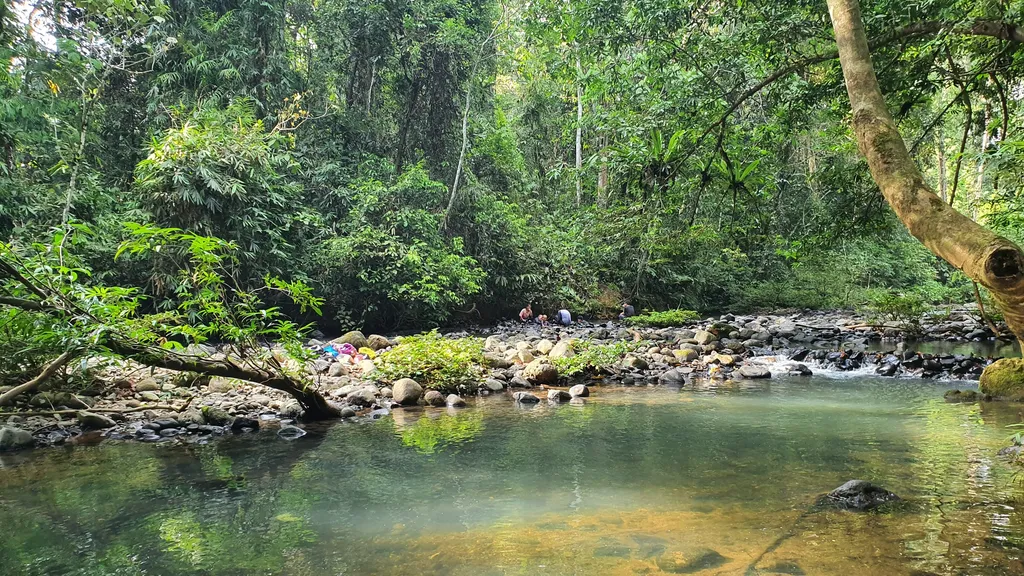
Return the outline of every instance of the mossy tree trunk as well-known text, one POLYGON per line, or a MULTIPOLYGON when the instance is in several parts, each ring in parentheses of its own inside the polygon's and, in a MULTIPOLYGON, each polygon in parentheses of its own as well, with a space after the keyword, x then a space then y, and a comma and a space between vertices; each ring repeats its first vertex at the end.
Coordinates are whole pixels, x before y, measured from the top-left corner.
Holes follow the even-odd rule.
POLYGON ((887 201, 912 234, 930 250, 988 289, 1004 315, 1009 328, 1020 341, 1024 342, 1024 254, 1017 245, 978 224, 945 203, 924 181, 922 174, 910 155, 883 98, 873 67, 858 0, 827 0, 847 89, 851 103, 854 130, 860 151, 866 157, 871 174, 887 201))

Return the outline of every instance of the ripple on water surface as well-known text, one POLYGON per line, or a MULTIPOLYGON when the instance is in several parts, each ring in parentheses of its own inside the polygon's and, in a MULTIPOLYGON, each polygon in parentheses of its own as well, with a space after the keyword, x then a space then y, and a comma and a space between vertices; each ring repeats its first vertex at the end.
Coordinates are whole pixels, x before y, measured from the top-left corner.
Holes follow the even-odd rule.
POLYGON ((1008 436, 1006 425, 1021 420, 1014 406, 943 403, 943 383, 866 378, 816 379, 775 379, 742 386, 722 383, 693 390, 597 388, 584 406, 543 404, 524 410, 503 397, 486 398, 467 410, 414 409, 365 425, 339 423, 289 443, 270 434, 231 438, 205 446, 177 447, 110 443, 91 448, 57 449, 0 458, 0 521, 7 531, 0 541, 0 575, 102 575, 113 574, 205 575, 466 574, 991 574, 1024 573, 1024 524, 1013 469, 994 454, 1008 436), (907 505, 890 513, 863 515, 813 509, 816 496, 851 478, 869 479, 905 497, 907 505))

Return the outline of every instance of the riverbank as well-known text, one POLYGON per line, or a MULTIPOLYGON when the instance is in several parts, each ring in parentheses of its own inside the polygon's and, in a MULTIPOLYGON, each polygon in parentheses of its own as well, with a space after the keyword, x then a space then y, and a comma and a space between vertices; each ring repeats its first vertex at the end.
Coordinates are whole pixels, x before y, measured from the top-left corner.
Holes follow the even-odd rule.
MULTIPOLYGON (((443 394, 406 380, 398 384, 375 375, 379 361, 400 339, 352 333, 331 342, 312 339, 307 345, 321 356, 303 368, 327 397, 341 406, 343 419, 376 419, 409 405, 464 407, 468 396, 504 394, 517 403, 584 401, 589 386, 687 386, 709 381, 758 380, 786 374, 805 375, 822 370, 896 377, 976 380, 992 358, 971 354, 933 354, 916 352, 900 328, 870 322, 867 318, 844 312, 813 312, 779 315, 747 316, 724 315, 669 328, 639 328, 615 322, 596 324, 583 321, 569 327, 543 327, 533 324, 509 323, 445 335, 452 338, 471 336, 484 338, 480 381, 457 394, 443 394), (599 347, 617 352, 597 365, 578 366, 572 375, 557 369, 580 350, 599 347), (353 342, 371 358, 335 356, 324 351, 326 346, 353 342)), ((59 383, 19 400, 11 412, 0 415, 0 449, 96 442, 108 439, 153 442, 207 442, 219 435, 271 429, 287 440, 304 436, 301 407, 286 394, 246 382, 150 369, 126 362, 94 363, 89 368, 89 385, 75 390, 59 383)), ((966 309, 921 318, 921 342, 991 343, 994 335, 966 309)), ((199 354, 220 354, 215 348, 203 347, 192 351, 199 354)))

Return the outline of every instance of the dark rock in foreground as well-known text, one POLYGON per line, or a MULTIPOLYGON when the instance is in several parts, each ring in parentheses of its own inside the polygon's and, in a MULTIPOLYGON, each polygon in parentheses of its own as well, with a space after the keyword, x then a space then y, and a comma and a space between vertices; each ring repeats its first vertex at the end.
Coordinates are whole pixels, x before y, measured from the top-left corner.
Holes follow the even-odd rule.
POLYGON ((902 500, 897 495, 863 480, 850 480, 841 486, 820 497, 817 502, 817 507, 836 508, 846 510, 865 511, 874 509, 885 504, 902 500))
POLYGON ((729 561, 717 552, 708 548, 694 548, 687 550, 673 550, 667 552, 656 559, 656 563, 659 569, 667 573, 684 574, 693 573, 718 567, 729 561))

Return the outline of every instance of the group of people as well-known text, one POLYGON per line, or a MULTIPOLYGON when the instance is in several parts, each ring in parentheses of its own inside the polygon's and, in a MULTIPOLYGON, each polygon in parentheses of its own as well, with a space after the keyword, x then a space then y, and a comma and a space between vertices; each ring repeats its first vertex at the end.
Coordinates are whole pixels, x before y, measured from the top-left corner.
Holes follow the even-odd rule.
MULTIPOLYGON (((548 326, 549 322, 549 316, 545 314, 540 314, 535 317, 534 316, 531 304, 527 304, 519 313, 519 320, 525 323, 533 321, 543 326, 548 326)), ((551 321, 559 325, 568 326, 572 324, 572 314, 566 309, 561 307, 554 315, 551 321)), ((620 320, 635 315, 635 310, 633 306, 627 302, 622 303, 622 311, 618 317, 620 320)))

